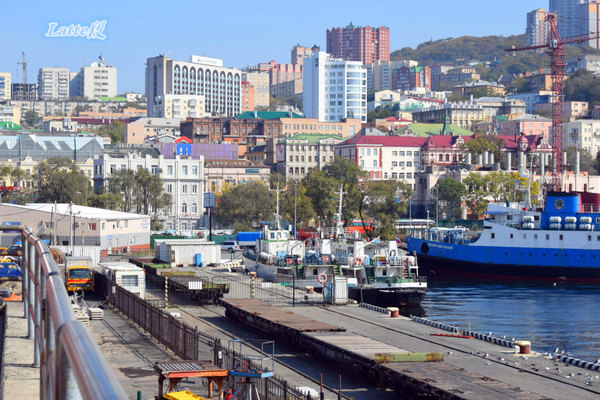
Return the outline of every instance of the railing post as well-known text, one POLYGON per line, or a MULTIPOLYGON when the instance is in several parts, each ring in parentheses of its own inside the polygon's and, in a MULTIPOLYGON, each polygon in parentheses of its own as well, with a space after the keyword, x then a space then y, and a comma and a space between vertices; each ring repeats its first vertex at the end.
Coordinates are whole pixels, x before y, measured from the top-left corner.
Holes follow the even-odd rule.
POLYGON ((21 264, 22 280, 22 295, 24 310, 24 318, 29 318, 28 299, 29 292, 28 283, 28 274, 27 274, 29 262, 29 254, 28 250, 29 248, 29 244, 25 235, 22 235, 22 256, 20 264, 21 264))
POLYGON ((27 265, 27 270, 28 300, 28 309, 29 313, 28 324, 28 339, 35 339, 34 330, 35 330, 34 321, 34 316, 30 314, 35 306, 35 284, 31 276, 35 271, 35 259, 36 261, 35 245, 31 244, 29 246, 29 259, 27 265))
POLYGON ((41 256, 37 253, 34 261, 35 271, 35 283, 33 292, 35 296, 34 309, 34 317, 35 321, 34 332, 34 367, 40 367, 40 349, 42 346, 43 336, 41 330, 41 284, 41 256))

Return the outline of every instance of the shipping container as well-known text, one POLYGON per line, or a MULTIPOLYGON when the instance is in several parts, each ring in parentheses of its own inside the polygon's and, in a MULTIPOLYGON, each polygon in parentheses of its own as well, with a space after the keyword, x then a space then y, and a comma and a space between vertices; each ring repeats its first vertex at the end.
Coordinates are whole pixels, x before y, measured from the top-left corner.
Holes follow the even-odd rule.
POLYGON ((100 272, 118 285, 131 292, 137 294, 140 298, 145 299, 146 290, 145 273, 144 269, 127 262, 102 262, 98 264, 100 272))
POLYGON ((171 263, 175 265, 188 266, 206 266, 212 264, 220 263, 221 259, 221 246, 212 242, 195 239, 162 239, 155 242, 155 257, 163 262, 171 263))

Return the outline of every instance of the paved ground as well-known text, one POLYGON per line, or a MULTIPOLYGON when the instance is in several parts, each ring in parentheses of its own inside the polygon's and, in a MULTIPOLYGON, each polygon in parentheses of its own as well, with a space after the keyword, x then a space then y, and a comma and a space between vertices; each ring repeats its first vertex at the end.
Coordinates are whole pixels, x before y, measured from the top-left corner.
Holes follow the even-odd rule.
POLYGON ((24 307, 22 302, 7 302, 7 309, 8 317, 6 330, 4 352, 3 356, 4 382, 3 399, 32 399, 39 398, 39 368, 32 368, 34 355, 33 346, 33 340, 27 339, 27 320, 23 318, 24 312, 24 307))

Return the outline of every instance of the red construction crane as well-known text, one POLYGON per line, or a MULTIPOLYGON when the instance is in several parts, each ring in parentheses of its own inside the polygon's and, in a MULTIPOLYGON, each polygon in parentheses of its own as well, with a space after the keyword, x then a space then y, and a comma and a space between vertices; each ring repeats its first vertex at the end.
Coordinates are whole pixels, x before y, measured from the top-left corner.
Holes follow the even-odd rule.
POLYGON ((566 53, 562 46, 568 44, 581 43, 600 38, 600 32, 593 32, 586 34, 573 36, 565 38, 561 38, 558 30, 556 15, 550 13, 546 16, 549 26, 547 40, 547 44, 508 49, 504 51, 511 52, 547 48, 551 59, 551 71, 553 96, 552 105, 552 129, 551 142, 553 149, 552 185, 554 190, 561 191, 562 187, 564 170, 563 147, 563 134, 564 108, 563 103, 564 99, 563 90, 566 63, 565 58, 566 53))

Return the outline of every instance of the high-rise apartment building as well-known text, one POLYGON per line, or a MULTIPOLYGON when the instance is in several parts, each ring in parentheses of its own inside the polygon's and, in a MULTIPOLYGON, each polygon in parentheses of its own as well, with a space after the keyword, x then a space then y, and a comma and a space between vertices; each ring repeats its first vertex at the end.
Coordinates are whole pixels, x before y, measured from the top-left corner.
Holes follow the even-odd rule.
POLYGON ((527 13, 526 38, 526 46, 534 46, 547 44, 550 23, 547 21, 548 11, 543 9, 537 9, 527 13))
POLYGON ((390 61, 390 29, 386 27, 373 28, 369 26, 363 27, 356 27, 351 23, 343 28, 336 28, 328 29, 326 34, 327 38, 327 52, 336 58, 351 61, 359 61, 365 64, 371 64, 378 60, 386 61, 390 61))
POLYGON ((189 62, 173 60, 163 55, 159 56, 148 58, 146 65, 146 92, 148 108, 148 117, 156 117, 153 114, 157 100, 160 96, 169 95, 179 95, 196 96, 198 101, 204 101, 206 115, 233 117, 241 112, 242 95, 241 90, 241 70, 223 67, 223 60, 197 56, 192 56, 189 62))
POLYGON ((403 66, 413 67, 418 65, 418 61, 410 60, 382 61, 378 60, 372 64, 366 64, 367 72, 367 88, 370 93, 384 90, 388 90, 392 88, 392 73, 397 69, 403 66))
POLYGON ((320 50, 319 46, 314 45, 313 47, 306 47, 297 45, 292 48, 291 55, 291 63, 294 65, 303 65, 304 59, 309 57, 320 50))
POLYGON ((585 27, 584 28, 583 9, 580 5, 592 2, 591 0, 549 0, 549 12, 556 13, 557 15, 558 27, 559 33, 562 38, 578 35, 584 33, 585 27))
POLYGON ((431 69, 427 66, 415 66, 413 67, 403 66, 393 71, 392 76, 392 90, 408 90, 431 91, 431 69))
POLYGON ((70 72, 68 68, 50 67, 39 68, 38 79, 38 94, 40 100, 68 100, 70 93, 70 72))
POLYGON ((90 99, 97 99, 101 97, 114 97, 118 95, 117 84, 117 68, 106 64, 101 55, 98 62, 94 62, 89 66, 82 67, 80 72, 76 74, 71 74, 70 85, 71 96, 81 96, 90 99))
POLYGON ((242 72, 241 77, 242 81, 248 82, 253 88, 254 96, 253 94, 254 100, 252 109, 247 109, 243 108, 243 112, 244 111, 254 110, 254 107, 269 107, 270 103, 270 77, 268 73, 260 72, 242 72))
POLYGON ((246 81, 242 81, 242 112, 251 111, 255 111, 255 88, 250 82, 246 81))
POLYGON ((360 61, 348 61, 337 59, 325 52, 318 52, 305 60, 304 69, 304 91, 303 97, 304 113, 307 118, 316 118, 320 121, 338 121, 348 118, 356 118, 366 123, 367 111, 367 71, 360 61))
POLYGON ((12 76, 10 72, 0 72, 0 101, 5 100, 9 100, 11 99, 11 95, 12 85, 11 76, 12 76))
MULTIPOLYGON (((584 4, 580 5, 582 11, 583 25, 583 29, 581 34, 586 34, 592 32, 600 32, 600 2, 595 1, 588 4, 584 4)), ((585 42, 585 44, 596 49, 600 49, 600 40, 597 36, 595 39, 585 42)))

